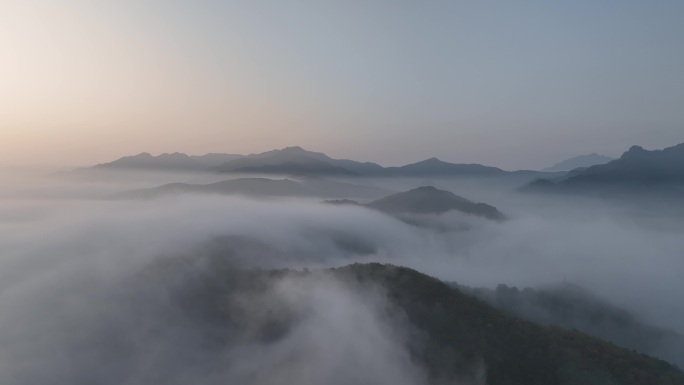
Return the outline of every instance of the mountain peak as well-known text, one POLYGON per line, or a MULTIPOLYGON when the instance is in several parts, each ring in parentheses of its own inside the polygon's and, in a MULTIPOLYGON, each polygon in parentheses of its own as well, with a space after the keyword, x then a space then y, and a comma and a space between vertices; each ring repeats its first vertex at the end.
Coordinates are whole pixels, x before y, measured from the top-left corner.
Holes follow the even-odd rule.
POLYGON ((649 152, 642 147, 637 145, 632 145, 621 157, 622 159, 629 158, 639 157, 649 152))
POLYGON ((657 197, 659 201, 665 198, 681 199, 680 186, 684 184, 684 146, 680 145, 654 150, 647 150, 637 145, 631 146, 619 159, 603 164, 596 165, 582 169, 576 169, 554 183, 546 183, 534 182, 527 187, 537 191, 561 192, 599 195, 606 198, 617 197, 623 198, 627 197, 640 199, 657 197))
POLYGON ((421 186, 410 191, 417 191, 434 192, 439 190, 436 187, 432 186, 421 186))
POLYGON ((160 158, 186 158, 190 157, 186 154, 178 152, 175 152, 171 153, 163 153, 158 156, 160 158))
POLYGON ((436 157, 432 157, 427 159, 420 163, 430 163, 435 164, 440 163, 444 163, 444 162, 436 157))
POLYGON ((310 152, 306 150, 299 146, 288 146, 290 147, 286 147, 280 150, 281 152, 292 153, 303 153, 310 152))
POLYGON ((404 192, 394 194, 367 204, 367 206, 385 212, 395 214, 439 214, 454 210, 473 215, 480 216, 495 220, 504 220, 505 216, 494 207, 483 203, 476 203, 445 190, 440 190, 433 186, 423 186, 404 192))

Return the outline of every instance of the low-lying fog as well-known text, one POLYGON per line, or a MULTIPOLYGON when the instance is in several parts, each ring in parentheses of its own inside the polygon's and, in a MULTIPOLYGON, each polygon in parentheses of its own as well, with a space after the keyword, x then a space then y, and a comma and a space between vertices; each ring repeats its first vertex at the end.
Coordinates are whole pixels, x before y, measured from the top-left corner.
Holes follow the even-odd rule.
MULTIPOLYGON (((210 348, 194 345, 192 328, 178 322, 158 330, 171 316, 162 301, 166 287, 139 297, 126 295, 126 284, 157 259, 196 254, 222 254, 238 267, 315 268, 375 261, 407 266, 441 279, 471 286, 493 287, 500 283, 522 287, 569 281, 588 288, 600 296, 639 315, 645 321, 684 333, 684 303, 678 296, 684 291, 683 218, 680 213, 651 212, 593 201, 573 201, 516 195, 510 185, 495 187, 455 181, 405 180, 401 181, 361 180, 355 183, 372 184, 396 191, 430 183, 475 201, 492 204, 511 219, 501 223, 450 212, 435 218, 447 231, 414 227, 389 216, 360 207, 324 205, 317 199, 264 199, 211 195, 179 195, 147 200, 104 200, 107 194, 174 181, 193 182, 186 177, 163 175, 143 181, 139 178, 87 181, 51 176, 45 179, 4 174, 0 195, 0 382, 11 385, 59 379, 50 383, 95 383, 106 377, 113 383, 190 383, 201 371, 205 383, 222 383, 227 379, 241 381, 264 366, 293 383, 420 383, 421 369, 411 367, 402 348, 402 328, 376 314, 375 308, 383 303, 381 290, 366 299, 339 282, 279 282, 265 301, 293 301, 293 296, 314 310, 289 337, 266 350, 261 344, 242 345, 207 363, 180 370, 179 362, 201 362, 210 348), (116 336, 126 336, 136 342, 138 359, 117 356, 116 336), (349 355, 317 351, 319 345, 341 344, 349 355), (369 367, 365 375, 350 373, 351 356, 369 367), (275 363, 293 349, 305 355, 280 366, 275 363), (135 374, 124 382, 113 373, 134 367, 135 374), (355 317, 368 327, 353 330, 343 321, 355 317), (164 335, 169 346, 156 346, 155 330, 164 335), (306 359, 315 360, 315 374, 300 363, 306 359), (111 351, 96 351, 94 344, 112 343, 111 351), (158 301, 145 310, 147 297, 158 301), (90 332, 103 338, 89 341, 90 332), (168 372, 165 376, 153 375, 163 369, 168 372)), ((250 382, 267 384, 280 382, 266 375, 250 382)))

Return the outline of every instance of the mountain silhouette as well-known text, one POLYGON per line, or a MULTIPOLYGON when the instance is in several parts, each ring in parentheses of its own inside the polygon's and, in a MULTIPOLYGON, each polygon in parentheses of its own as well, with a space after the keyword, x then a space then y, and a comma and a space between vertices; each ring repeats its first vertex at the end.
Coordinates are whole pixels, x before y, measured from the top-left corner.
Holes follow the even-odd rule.
POLYGON ((355 201, 346 199, 325 201, 325 203, 336 205, 359 205, 400 217, 405 214, 441 214, 450 211, 458 211, 467 214, 484 217, 488 219, 500 221, 507 219, 504 215, 494 207, 490 205, 482 203, 476 203, 445 190, 440 190, 432 186, 423 186, 404 192, 394 194, 371 202, 366 204, 361 204, 355 201))
POLYGON ((426 160, 411 164, 399 167, 390 167, 386 169, 387 175, 412 177, 429 176, 500 176, 508 172, 495 167, 484 166, 479 164, 457 164, 442 161, 436 158, 431 158, 426 160))
POLYGON ((579 168, 584 168, 596 165, 607 163, 615 159, 594 153, 586 155, 582 155, 571 158, 558 163, 557 163, 551 167, 549 167, 542 170, 546 172, 569 171, 579 168))
POLYGON ((633 146, 619 158, 608 163, 574 170, 563 177, 555 180, 541 179, 536 180, 523 187, 521 191, 547 193, 591 193, 606 197, 614 196, 658 194, 660 196, 681 196, 684 192, 684 143, 663 149, 648 151, 639 146, 633 146))
POLYGON ((213 153, 209 153, 204 155, 198 156, 189 156, 195 160, 202 165, 203 169, 209 169, 213 167, 216 167, 227 162, 244 157, 241 155, 235 154, 213 153))
POLYGON ((191 156, 181 153, 164 153, 157 156, 154 156, 146 152, 137 155, 124 157, 109 163, 98 164, 92 168, 97 169, 104 169, 139 170, 162 171, 201 171, 224 163, 231 160, 241 157, 241 155, 225 154, 218 154, 212 153, 201 156, 191 156))
POLYGON ((368 162, 361 162, 345 159, 334 159, 322 153, 305 150, 297 145, 279 150, 274 150, 258 154, 250 154, 241 159, 227 162, 215 168, 214 171, 230 173, 257 173, 319 175, 356 176, 364 175, 373 176, 382 174, 384 170, 382 166, 368 162))
POLYGON ((450 163, 434 158, 398 167, 386 167, 370 162, 363 162, 347 159, 334 159, 323 153, 306 150, 298 146, 293 146, 261 153, 242 155, 213 153, 200 156, 189 156, 181 153, 163 154, 155 157, 147 153, 122 158, 115 161, 95 166, 91 169, 110 169, 184 171, 209 171, 221 173, 263 174, 280 175, 311 176, 372 177, 405 177, 409 178, 424 177, 465 177, 469 178, 482 177, 504 177, 509 176, 520 179, 518 183, 551 174, 538 171, 523 170, 509 172, 498 168, 476 164, 464 164, 450 163))
POLYGON ((304 151, 292 150, 292 147, 262 156, 254 157, 246 157, 234 160, 223 164, 215 168, 214 171, 225 173, 253 173, 276 174, 311 175, 326 175, 349 176, 357 175, 356 173, 340 166, 336 166, 327 161, 308 154, 304 151))
POLYGON ((280 150, 275 150, 259 154, 252 154, 240 159, 233 160, 214 169, 220 172, 239 172, 285 174, 329 175, 352 176, 423 177, 489 177, 506 175, 507 172, 498 168, 485 166, 477 164, 458 164, 445 162, 435 158, 399 167, 383 167, 377 164, 368 162, 361 162, 345 159, 334 159, 324 154, 305 150, 300 147, 290 147, 280 150))
POLYGON ((445 190, 440 190, 432 186, 424 186, 412 190, 391 195, 387 197, 377 200, 366 205, 368 207, 376 209, 384 212, 396 214, 439 214, 454 210, 469 214, 483 217, 494 220, 504 220, 505 216, 494 207, 483 203, 476 203, 445 190))
POLYGON ((588 168, 578 175, 568 180, 572 183, 582 181, 615 182, 623 182, 632 183, 637 181, 649 183, 679 183, 684 182, 684 143, 660 150, 648 151, 639 146, 633 146, 618 159, 603 165, 597 165, 588 168))
POLYGON ((308 197, 331 198, 373 198, 387 194, 386 190, 371 186, 366 186, 329 180, 320 178, 306 178, 298 181, 287 179, 249 178, 240 178, 207 184, 172 183, 153 188, 125 192, 115 195, 120 199, 148 199, 166 195, 194 193, 207 194, 234 195, 242 195, 254 197, 308 197))

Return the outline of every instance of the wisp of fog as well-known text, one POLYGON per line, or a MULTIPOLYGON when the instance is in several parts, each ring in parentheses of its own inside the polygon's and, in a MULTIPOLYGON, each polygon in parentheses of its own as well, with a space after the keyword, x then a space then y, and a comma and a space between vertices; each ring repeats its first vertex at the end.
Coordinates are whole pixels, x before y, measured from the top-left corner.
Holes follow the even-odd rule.
POLYGON ((39 197, 25 198, 9 193, 0 203, 0 380, 7 385, 44 383, 67 384, 111 383, 116 384, 162 383, 345 384, 424 384, 426 375, 408 356, 412 326, 391 309, 380 286, 362 292, 349 283, 318 273, 296 280, 281 275, 256 283, 229 282, 233 270, 329 268, 357 262, 382 262, 411 267, 441 279, 467 285, 492 287, 500 283, 530 287, 565 280, 577 283, 655 323, 683 333, 684 306, 673 293, 684 291, 682 280, 684 239, 676 226, 654 226, 629 213, 612 207, 531 206, 512 199, 502 200, 499 208, 511 215, 503 224, 449 212, 430 219, 442 224, 441 229, 414 227, 393 217, 361 207, 326 205, 314 200, 290 199, 253 200, 248 198, 211 195, 185 195, 138 201, 39 197), (229 285, 230 298, 212 299, 211 295, 196 297, 213 284, 229 285), (202 279, 216 269, 205 261, 225 261, 226 278, 208 283, 202 279), (198 301, 216 301, 217 313, 199 315, 187 310, 198 301), (179 264, 185 267, 183 274, 163 274, 179 264), (226 312, 240 315, 223 323, 226 312), (230 310, 219 310, 224 302, 230 310))

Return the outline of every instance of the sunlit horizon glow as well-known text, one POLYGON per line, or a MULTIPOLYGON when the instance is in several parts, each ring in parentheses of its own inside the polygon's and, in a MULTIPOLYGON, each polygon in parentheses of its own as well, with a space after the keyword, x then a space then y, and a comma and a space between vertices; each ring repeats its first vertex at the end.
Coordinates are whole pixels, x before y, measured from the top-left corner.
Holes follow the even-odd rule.
POLYGON ((571 156, 594 152, 616 157, 633 143, 657 149, 684 142, 684 63, 684 26, 680 19, 684 3, 665 1, 576 1, 571 5, 532 1, 485 4, 466 2, 326 2, 222 2, 207 4, 167 2, 9 1, 0 3, 0 165, 89 165, 143 152, 250 153, 296 145, 338 157, 372 161, 387 165, 403 164, 435 156, 448 161, 480 163, 508 168, 541 168, 571 156))

